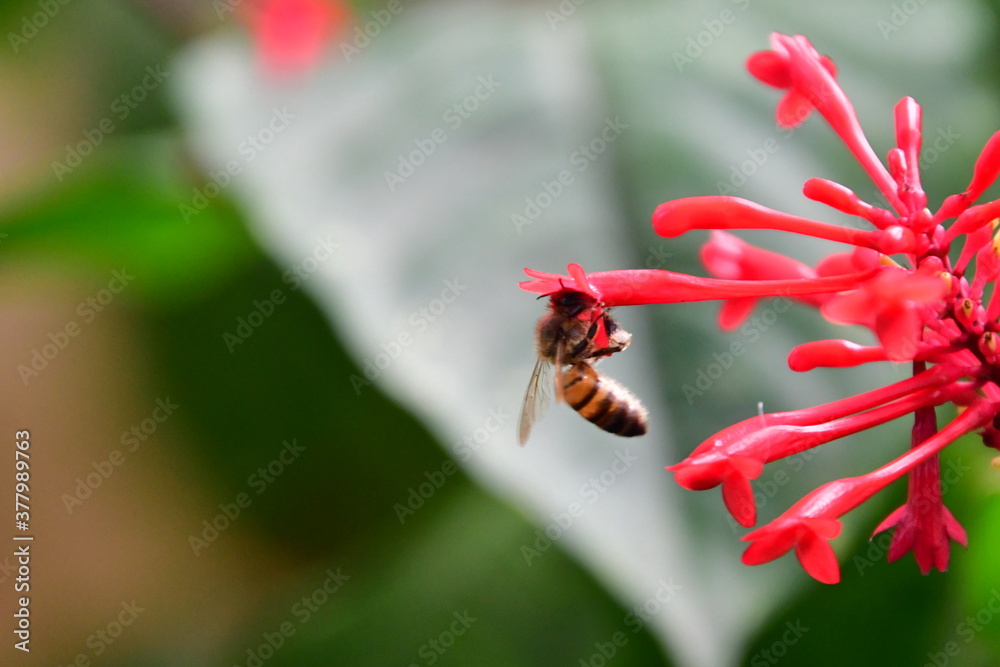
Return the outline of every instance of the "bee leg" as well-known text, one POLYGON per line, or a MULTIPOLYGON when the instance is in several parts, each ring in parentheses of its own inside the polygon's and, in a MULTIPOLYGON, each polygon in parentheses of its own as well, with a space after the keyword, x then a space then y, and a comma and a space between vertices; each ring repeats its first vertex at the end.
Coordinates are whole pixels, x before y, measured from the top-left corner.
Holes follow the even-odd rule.
POLYGON ((582 358, 586 358, 593 355, 586 352, 596 335, 598 328, 598 323, 596 320, 589 328, 585 336, 571 349, 569 358, 574 360, 582 358))
POLYGON ((592 350, 589 357, 609 356, 622 351, 627 348, 631 339, 631 335, 619 326, 617 322, 606 313, 604 313, 599 321, 603 321, 608 342, 608 347, 592 350))

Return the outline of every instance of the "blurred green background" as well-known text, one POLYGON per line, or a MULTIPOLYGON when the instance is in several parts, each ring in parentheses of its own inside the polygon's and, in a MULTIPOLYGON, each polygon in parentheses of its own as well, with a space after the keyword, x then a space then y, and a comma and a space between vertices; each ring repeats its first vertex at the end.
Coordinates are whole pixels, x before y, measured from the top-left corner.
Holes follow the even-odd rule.
MULTIPOLYGON (((646 595, 628 587, 630 566, 595 528, 584 539, 557 542, 534 561, 524 555, 557 510, 465 463, 460 436, 484 421, 485 411, 448 418, 460 404, 446 389, 454 376, 495 392, 514 416, 533 362, 530 331, 542 305, 515 290, 522 266, 558 272, 571 260, 591 270, 651 266, 698 273, 697 238, 663 241, 648 230, 648 216, 659 201, 692 194, 714 194, 751 150, 774 132, 772 109, 778 98, 741 72, 743 57, 766 46, 768 32, 805 33, 840 65, 841 79, 877 140, 891 136, 890 103, 909 93, 924 105, 927 133, 953 125, 959 139, 924 178, 933 203, 965 187, 977 150, 999 125, 995 3, 869 3, 523 2, 351 2, 353 21, 328 38, 323 58, 286 72, 269 69, 255 2, 15 1, 0 5, 3 151, 0 157, 0 299, 4 305, 0 416, 6 433, 28 428, 32 435, 32 652, 15 651, 8 631, 3 664, 206 665, 592 665, 727 664, 996 665, 1000 659, 1000 484, 983 447, 970 439, 946 453, 961 480, 946 490, 948 505, 970 532, 970 550, 954 549, 949 573, 921 577, 910 556, 887 566, 885 536, 868 543, 868 532, 905 497, 901 485, 878 497, 837 543, 844 581, 830 588, 813 582, 793 564, 747 568, 738 563, 740 532, 729 529, 718 493, 679 493, 661 468, 768 399, 768 409, 794 409, 894 378, 891 372, 791 377, 781 359, 792 345, 826 326, 812 313, 793 313, 694 407, 682 390, 729 340, 713 329, 714 306, 657 309, 633 326, 639 363, 658 388, 646 397, 659 430, 635 445, 664 494, 647 503, 686 522, 668 531, 641 521, 642 503, 627 499, 637 514, 606 516, 641 543, 655 539, 691 549, 683 564, 714 588, 650 562, 646 595), (432 296, 444 280, 427 245, 449 248, 455 235, 423 239, 379 216, 338 227, 337 244, 369 233, 373 254, 338 253, 300 289, 290 288, 288 257, 306 257, 283 243, 281 198, 249 181, 199 199, 227 159, 210 147, 214 129, 242 123, 230 83, 259 88, 264 112, 308 95, 346 107, 382 86, 404 88, 431 111, 377 104, 380 121, 341 154, 301 135, 262 157, 292 180, 330 171, 329 187, 349 204, 356 174, 381 179, 412 142, 376 145, 383 134, 422 138, 442 111, 469 87, 462 51, 491 29, 498 77, 509 90, 570 54, 592 105, 555 99, 551 127, 569 126, 586 114, 626 118, 630 128, 589 175, 605 184, 602 209, 570 207, 547 229, 544 243, 511 234, 511 208, 478 193, 483 180, 506 187, 488 168, 489 159, 519 165, 497 130, 540 122, 527 105, 492 108, 484 163, 457 163, 444 177, 451 190, 413 180, 404 184, 431 202, 461 196, 485 282, 510 295, 512 307, 474 293, 433 335, 483 362, 418 366, 402 385, 390 374, 359 386, 366 364, 412 310, 382 298, 402 275, 425 277, 432 296), (658 611, 680 603, 660 584, 680 586, 685 603, 706 613, 690 627, 658 611), (391 7, 391 17, 356 60, 341 48, 391 7), (614 239, 617 265, 588 244, 584 223, 614 239), (365 308, 387 324, 366 347, 365 308), (511 343, 512 358, 494 351, 490 335, 511 343), (339 262, 353 266, 353 282, 336 282, 339 262), (557 252, 572 241, 592 256, 557 252), (243 64, 211 69, 237 53, 243 64), (720 554, 708 527, 726 538, 720 554)), ((811 175, 838 179, 864 194, 873 189, 814 118, 741 194, 781 208, 811 175)), ((818 482, 871 469, 906 447, 905 424, 831 447, 799 489, 768 498, 761 515, 772 518, 818 482)), ((531 458, 545 440, 518 451, 509 424, 482 447, 505 452, 528 480, 547 476, 531 458)), ((563 413, 542 437, 567 440, 565 462, 588 425, 563 413)), ((0 606, 10 627, 15 601, 11 564, 0 556, 0 606)), ((566 152, 558 142, 541 150, 541 173, 557 173, 566 152)), ((517 206, 540 190, 540 177, 503 195, 517 206)), ((574 494, 594 469, 560 478, 574 494)), ((753 239, 796 255, 796 247, 763 235, 753 239)), ((14 479, 12 450, 0 484, 6 494, 14 479)), ((829 249, 812 247, 797 255, 811 261, 829 249)), ((486 131, 471 118, 465 134, 486 131)))

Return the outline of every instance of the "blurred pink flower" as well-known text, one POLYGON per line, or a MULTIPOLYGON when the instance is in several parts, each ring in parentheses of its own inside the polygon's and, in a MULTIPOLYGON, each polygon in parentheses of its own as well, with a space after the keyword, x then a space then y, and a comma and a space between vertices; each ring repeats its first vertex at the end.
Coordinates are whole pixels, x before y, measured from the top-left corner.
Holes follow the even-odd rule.
POLYGON ((242 14, 254 35, 258 56, 267 71, 279 76, 290 75, 310 70, 320 62, 331 40, 347 26, 350 20, 348 4, 339 0, 253 0, 242 14))

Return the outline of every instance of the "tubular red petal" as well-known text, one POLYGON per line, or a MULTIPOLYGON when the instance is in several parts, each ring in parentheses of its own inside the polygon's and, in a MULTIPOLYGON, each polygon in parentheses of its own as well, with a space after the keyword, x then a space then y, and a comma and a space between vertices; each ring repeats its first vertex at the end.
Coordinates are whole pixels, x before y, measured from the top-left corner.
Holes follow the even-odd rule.
MULTIPOLYGON (((794 297, 842 292, 854 288, 877 273, 878 269, 858 273, 803 280, 799 279, 779 280, 724 280, 698 277, 662 270, 624 270, 592 273, 587 275, 587 282, 591 290, 588 294, 608 307, 660 303, 672 303, 779 296, 794 297)), ((519 282, 520 288, 529 292, 546 295, 573 288, 575 281, 570 277, 524 269, 534 280, 519 282)))
POLYGON ((687 488, 702 490, 714 486, 723 481, 733 472, 749 479, 758 477, 764 464, 795 455, 804 451, 892 420, 923 407, 938 405, 953 400, 961 388, 944 387, 923 390, 868 411, 810 425, 766 424, 767 415, 757 419, 757 428, 744 428, 741 432, 731 427, 700 446, 681 463, 667 469, 674 471, 679 484, 687 488))
POLYGON ((853 191, 842 185, 826 179, 813 178, 806 181, 803 187, 803 194, 808 198, 825 204, 846 214, 864 218, 879 228, 884 228, 895 220, 893 216, 886 210, 870 205, 859 198, 853 191))
MULTIPOLYGON (((914 524, 906 522, 901 518, 901 523, 895 528, 887 554, 887 559, 890 563, 896 561, 912 550, 916 544, 917 536, 917 532, 914 524)), ((927 574, 926 570, 923 574, 927 574)))
POLYGON ((751 74, 766 85, 781 89, 789 87, 792 83, 788 69, 787 58, 773 51, 762 51, 753 54, 746 60, 746 67, 751 74))
POLYGON ((519 287, 526 291, 546 295, 552 294, 564 290, 572 290, 587 294, 599 302, 600 296, 588 281, 586 274, 580 265, 572 263, 567 266, 568 276, 564 275, 538 271, 524 267, 524 273, 534 280, 519 282, 519 287))
POLYGON ((904 152, 898 148, 892 148, 887 155, 888 159, 889 171, 893 178, 898 184, 902 182, 905 176, 906 166, 906 158, 904 152))
POLYGON ((872 277, 878 270, 845 275, 811 279, 765 280, 724 280, 698 277, 661 270, 622 270, 588 274, 588 280, 603 303, 610 307, 659 303, 672 303, 741 298, 757 298, 777 296, 788 297, 839 292, 856 288, 858 284, 872 277))
POLYGON ((965 193, 967 199, 974 201, 988 188, 994 183, 1000 173, 1000 130, 990 137, 980 154, 974 167, 972 179, 965 193))
POLYGON ((813 534, 807 534, 796 546, 796 555, 804 570, 815 579, 826 584, 837 584, 840 580, 839 566, 834 552, 829 542, 813 534))
POLYGON ((897 479, 924 461, 936 455, 954 440, 991 422, 1000 407, 1000 403, 987 400, 980 400, 967 408, 946 426, 929 438, 923 441, 920 446, 911 449, 900 457, 870 473, 866 476, 873 480, 886 480, 886 484, 897 479))
POLYGON ((1000 276, 1000 249, 997 242, 991 237, 990 242, 984 245, 976 255, 976 269, 975 276, 971 291, 977 298, 981 297, 986 284, 993 282, 1000 276))
POLYGON ((986 311, 986 319, 989 321, 994 322, 1000 319, 1000 290, 995 285, 986 311))
POLYGON ((755 280, 805 278, 816 278, 816 272, 805 264, 782 254, 756 247, 729 233, 712 229, 708 242, 703 245, 701 251, 702 262, 714 275, 720 278, 739 280, 755 280))
POLYGON ((576 284, 576 288, 580 291, 588 294, 595 295, 593 288, 588 283, 586 273, 580 265, 575 263, 570 263, 567 268, 567 272, 573 279, 576 284))
POLYGON ((948 537, 958 543, 963 547, 967 547, 968 543, 968 539, 967 532, 955 518, 951 512, 946 507, 941 506, 945 527, 948 537))
POLYGON ((686 197, 659 205, 653 215, 654 230, 663 237, 675 237, 695 229, 770 229, 791 232, 876 249, 880 249, 880 241, 875 232, 842 227, 780 212, 740 198, 725 196, 686 197))
POLYGON ((877 333, 881 330, 888 337, 879 339, 883 347, 890 346, 890 358, 901 350, 898 346, 898 334, 906 332, 912 336, 915 330, 919 331, 923 321, 917 312, 917 306, 921 304, 936 304, 945 296, 949 285, 939 276, 886 267, 879 275, 861 285, 854 291, 831 297, 822 304, 821 311, 825 318, 836 323, 849 324, 860 324, 875 328, 877 333), (895 323, 890 320, 896 317, 904 318, 902 322, 895 323))
POLYGON ((835 78, 837 73, 837 68, 835 62, 827 56, 821 55, 820 54, 819 59, 820 63, 823 68, 826 69, 830 76, 835 78))
POLYGON ((963 272, 970 261, 981 249, 992 241, 994 229, 991 225, 985 225, 972 232, 965 235, 965 241, 959 258, 954 267, 956 272, 963 272))
POLYGON ((907 211, 897 193, 896 183, 879 160, 864 135, 851 102, 837 83, 829 65, 830 61, 821 58, 811 43, 805 37, 776 34, 771 37, 776 52, 786 55, 793 89, 806 96, 840 137, 897 212, 902 214, 907 211))
POLYGON ((943 448, 962 435, 978 428, 991 421, 998 405, 985 400, 971 406, 943 429, 923 442, 919 447, 910 450, 890 463, 866 475, 832 481, 821 486, 800 500, 769 524, 745 536, 743 540, 753 540, 767 535, 772 540, 772 526, 800 525, 807 520, 818 519, 830 520, 838 518, 860 505, 886 486, 921 463, 938 454, 943 448))
POLYGON ((796 127, 806 120, 812 111, 817 109, 808 96, 792 88, 782 98, 779 102, 776 109, 776 120, 778 125, 785 128, 792 128, 796 127))
POLYGON ((922 132, 922 113, 920 105, 911 97, 905 97, 895 106, 896 136, 897 145, 904 155, 906 168, 900 180, 899 196, 911 212, 924 209, 927 201, 920 182, 919 166, 922 132))
POLYGON ((718 460, 703 464, 690 464, 690 457, 680 463, 666 467, 666 470, 674 473, 675 482, 684 488, 691 490, 707 490, 719 485, 733 467, 725 460, 718 460))
POLYGON ((872 536, 884 531, 896 525, 902 516, 907 506, 904 504, 888 515, 873 531, 872 536))
POLYGON ((875 332, 889 359, 896 362, 913 360, 919 351, 920 336, 923 323, 921 317, 913 308, 901 307, 892 307, 880 312, 875 321, 875 332))
POLYGON ((988 188, 992 185, 1000 173, 1000 130, 990 137, 980 154, 974 167, 973 176, 968 187, 965 192, 948 197, 934 216, 934 221, 939 222, 960 215, 988 188))
POLYGON ((741 560, 746 565, 758 565, 773 560, 785 554, 794 546, 799 561, 807 573, 823 583, 836 583, 839 579, 839 570, 834 553, 827 540, 833 539, 840 534, 840 521, 823 518, 800 517, 787 513, 763 527, 752 532, 742 538, 753 543, 745 550, 741 560))
POLYGON ((928 388, 939 387, 952 383, 969 373, 968 369, 950 365, 937 365, 904 380, 854 396, 801 410, 773 413, 751 417, 726 428, 710 437, 697 446, 686 460, 696 457, 726 452, 734 443, 762 429, 778 425, 803 426, 821 424, 885 404, 928 388))
POLYGON ((842 525, 840 521, 830 518, 816 517, 818 518, 807 518, 803 520, 803 524, 808 527, 811 532, 824 539, 835 539, 842 533, 842 525))
POLYGON ((855 272, 859 270, 874 268, 878 266, 877 262, 865 267, 860 267, 856 265, 854 252, 841 252, 831 254, 819 262, 816 268, 817 275, 822 276, 841 275, 855 272))
POLYGON ((879 251, 887 255, 901 253, 909 253, 914 251, 916 238, 912 231, 905 227, 898 225, 890 225, 883 231, 876 234, 879 243, 878 247, 879 251))
POLYGON ((743 475, 733 471, 723 479, 722 486, 724 503, 732 516, 739 524, 745 527, 753 526, 756 522, 756 516, 757 510, 750 481, 743 475))
POLYGON ((724 303, 719 313, 718 320, 720 328, 724 331, 732 331, 741 325, 749 316, 758 302, 757 298, 741 298, 728 300, 724 303))
POLYGON ((969 208, 959 216, 956 220, 946 231, 945 240, 950 242, 960 235, 971 233, 983 226, 990 223, 1000 215, 1000 199, 994 201, 969 208))
POLYGON ((757 537, 752 537, 764 531, 766 527, 744 536, 743 540, 752 542, 743 553, 741 560, 746 565, 759 565, 776 559, 782 556, 795 546, 798 537, 794 530, 775 530, 770 533, 764 533, 757 537))
POLYGON ((884 348, 873 346, 862 346, 846 340, 824 340, 806 343, 798 346, 792 350, 788 357, 788 364, 792 371, 805 372, 818 367, 851 367, 871 362, 888 360, 888 356, 884 348))

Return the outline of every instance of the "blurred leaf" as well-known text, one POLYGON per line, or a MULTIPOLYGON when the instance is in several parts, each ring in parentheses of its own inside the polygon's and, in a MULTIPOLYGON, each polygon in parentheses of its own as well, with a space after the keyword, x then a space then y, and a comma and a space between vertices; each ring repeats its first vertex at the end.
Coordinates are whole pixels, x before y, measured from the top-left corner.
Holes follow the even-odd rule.
POLYGON ((104 276, 115 269, 136 276, 126 289, 130 298, 139 298, 162 306, 200 298, 244 267, 257 253, 235 211, 222 199, 210 199, 200 212, 192 206, 195 188, 177 183, 177 172, 174 153, 168 143, 143 142, 135 144, 120 143, 121 150, 113 151, 67 175, 65 185, 54 191, 42 191, 34 201, 0 217, 0 229, 6 235, 0 243, 0 257, 7 261, 29 261, 58 265, 62 271, 85 271, 104 276), (181 205, 190 206, 195 212, 186 223, 181 205))
MULTIPOLYGON (((301 601, 303 596, 319 601, 312 593, 324 583, 330 565, 336 574, 338 563, 329 561, 292 587, 299 592, 283 605, 276 603, 274 615, 259 631, 272 633, 287 621, 295 633, 267 664, 282 665, 335 664, 340 665, 552 665, 615 659, 615 665, 663 665, 654 639, 613 604, 577 565, 554 548, 527 569, 516 545, 536 539, 531 528, 511 511, 466 486, 443 503, 434 497, 435 508, 424 510, 410 522, 360 572, 344 567, 340 573, 351 577, 313 615, 301 601), (468 526, 489 525, 491 530, 473 535, 468 526)), ((247 651, 258 648, 264 638, 259 633, 246 638, 246 647, 232 657, 233 663, 246 664, 247 651)))

